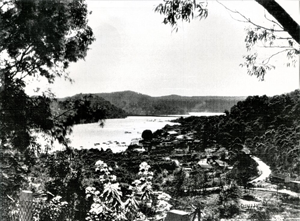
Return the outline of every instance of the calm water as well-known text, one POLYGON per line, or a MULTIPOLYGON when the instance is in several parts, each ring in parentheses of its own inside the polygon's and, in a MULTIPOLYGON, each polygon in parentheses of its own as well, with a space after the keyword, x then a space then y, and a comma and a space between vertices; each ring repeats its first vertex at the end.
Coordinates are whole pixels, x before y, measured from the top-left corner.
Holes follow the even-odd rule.
POLYGON ((120 151, 125 150, 130 143, 132 139, 137 138, 141 138, 141 135, 144 130, 149 129, 153 132, 164 127, 167 124, 173 125, 175 123, 169 122, 172 120, 177 118, 175 117, 129 117, 122 119, 109 119, 105 121, 104 127, 100 127, 98 123, 74 125, 73 132, 70 137, 71 141, 70 147, 71 145, 75 148, 90 148, 94 147, 106 149, 106 148, 110 148, 114 151, 120 151))
MULTIPOLYGON (((220 113, 190 113, 190 115, 181 115, 162 117, 157 117, 133 116, 122 119, 109 119, 105 121, 104 127, 99 126, 99 123, 84 124, 78 125, 73 126, 73 133, 69 137, 71 141, 70 146, 80 149, 83 148, 101 148, 105 149, 110 148, 115 152, 121 151, 125 150, 134 138, 141 138, 141 135, 144 130, 149 129, 153 132, 164 127, 166 124, 172 125, 176 124, 169 121, 176 119, 181 116, 185 117, 194 115, 195 116, 203 116, 220 115, 220 113)), ((62 147, 56 143, 54 149, 61 149, 62 147)))

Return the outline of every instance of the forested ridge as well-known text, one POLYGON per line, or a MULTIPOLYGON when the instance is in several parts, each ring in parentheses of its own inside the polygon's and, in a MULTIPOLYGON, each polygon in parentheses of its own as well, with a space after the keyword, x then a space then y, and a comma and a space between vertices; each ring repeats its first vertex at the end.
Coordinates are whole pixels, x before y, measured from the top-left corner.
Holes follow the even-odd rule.
POLYGON ((109 101, 114 105, 122 109, 128 113, 132 115, 159 115, 182 114, 186 114, 189 112, 223 112, 231 108, 235 104, 239 101, 244 100, 246 97, 236 97, 214 96, 194 96, 192 97, 173 95, 157 97, 153 97, 146 95, 130 91, 122 91, 124 92, 103 93, 95 94, 109 101))
POLYGON ((299 176, 300 160, 299 162, 300 150, 300 90, 285 94, 271 97, 263 96, 250 96, 244 101, 239 102, 231 108, 230 112, 226 111, 224 116, 201 117, 199 118, 193 117, 185 119, 182 118, 178 120, 184 125, 189 125, 189 130, 193 129, 197 131, 197 135, 202 144, 202 148, 210 147, 215 145, 225 147, 231 150, 239 149, 246 147, 250 150, 252 154, 262 159, 266 164, 270 165, 274 172, 283 173, 289 173, 295 177, 299 176))

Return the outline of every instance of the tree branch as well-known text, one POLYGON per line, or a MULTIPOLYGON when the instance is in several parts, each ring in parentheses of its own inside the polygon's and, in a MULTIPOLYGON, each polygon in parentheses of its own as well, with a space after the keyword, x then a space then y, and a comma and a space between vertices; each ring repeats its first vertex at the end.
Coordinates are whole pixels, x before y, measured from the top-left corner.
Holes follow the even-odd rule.
POLYGON ((71 111, 76 109, 78 107, 74 107, 74 108, 69 109, 65 111, 61 114, 60 113, 57 117, 56 115, 53 119, 55 119, 53 120, 57 119, 62 116, 71 111))
POLYGON ((243 18, 244 19, 246 20, 241 20, 234 18, 230 15, 232 18, 240 22, 249 23, 259 28, 260 28, 274 32, 285 32, 285 30, 281 30, 269 28, 259 25, 253 22, 248 18, 241 13, 237 11, 235 11, 229 8, 219 1, 218 0, 216 1, 224 7, 224 8, 232 13, 237 14, 243 18))
POLYGON ((264 10, 264 17, 269 21, 275 24, 281 28, 282 29, 284 29, 283 26, 282 26, 277 22, 268 18, 267 19, 266 10, 264 10))
POLYGON ((256 2, 262 6, 280 23, 283 28, 284 26, 284 31, 288 32, 293 39, 299 44, 300 44, 300 28, 299 24, 295 21, 293 19, 275 0, 255 0, 256 2))
POLYGON ((26 47, 23 53, 22 52, 21 57, 19 61, 18 61, 16 57, 15 60, 17 60, 16 64, 17 72, 19 71, 19 68, 22 63, 25 56, 29 54, 32 50, 33 49, 31 45, 28 45, 27 49, 26 47))
POLYGON ((268 64, 271 58, 272 58, 277 55, 286 51, 292 50, 290 49, 285 49, 283 50, 278 52, 272 55, 268 58, 262 61, 262 64, 268 64))
POLYGON ((288 37, 277 37, 277 39, 284 40, 292 40, 294 38, 288 37))
POLYGON ((257 47, 264 48, 283 48, 293 50, 298 50, 294 48, 289 46, 259 46, 257 47))

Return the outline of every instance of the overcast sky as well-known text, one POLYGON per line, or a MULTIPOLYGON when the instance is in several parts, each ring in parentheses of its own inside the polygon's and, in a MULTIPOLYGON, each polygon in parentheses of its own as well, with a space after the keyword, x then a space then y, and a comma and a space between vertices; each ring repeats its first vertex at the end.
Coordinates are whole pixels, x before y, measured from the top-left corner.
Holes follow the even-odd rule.
MULTIPOLYGON (((289 92, 299 88, 299 64, 294 68, 287 68, 285 56, 275 58, 276 69, 267 74, 264 82, 260 82, 256 77, 247 75, 247 70, 238 65, 243 62, 242 56, 246 54, 245 43, 245 28, 249 25, 233 20, 225 8, 214 1, 208 1, 209 15, 207 19, 200 21, 196 19, 190 23, 179 23, 179 32, 174 32, 170 26, 162 24, 163 16, 155 13, 154 8, 163 0, 147 1, 112 1, 95 0, 87 1, 89 10, 93 11, 89 18, 89 23, 95 34, 96 40, 91 46, 85 61, 80 61, 69 68, 70 75, 76 83, 71 84, 62 80, 57 80, 51 88, 57 97, 70 96, 79 93, 94 93, 130 90, 153 96, 159 96, 173 94, 189 96, 217 95, 222 96, 274 95, 289 92)), ((260 22, 264 21, 264 9, 253 1, 221 1, 230 8, 239 10, 254 21, 260 22)), ((299 1, 286 1, 282 4, 299 22, 299 1)))

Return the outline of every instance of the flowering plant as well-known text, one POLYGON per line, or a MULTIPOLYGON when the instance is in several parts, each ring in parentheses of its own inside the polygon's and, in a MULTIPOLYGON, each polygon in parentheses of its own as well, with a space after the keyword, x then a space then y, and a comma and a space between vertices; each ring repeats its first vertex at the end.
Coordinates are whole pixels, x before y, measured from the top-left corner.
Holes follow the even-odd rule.
POLYGON ((68 204, 66 201, 62 201, 62 197, 60 196, 55 196, 48 202, 43 199, 37 199, 34 201, 35 209, 33 215, 33 220, 37 221, 42 220, 48 220, 57 221, 64 220, 64 218, 65 212, 68 206, 68 204))
POLYGON ((98 188, 92 187, 86 187, 86 198, 92 198, 93 202, 87 217, 85 219, 89 221, 104 220, 113 220, 117 221, 130 220, 147 220, 145 212, 142 208, 145 207, 154 211, 155 216, 160 219, 164 217, 166 212, 172 207, 168 202, 171 198, 167 193, 153 191, 152 186, 153 172, 149 171, 151 167, 145 162, 141 163, 139 168, 138 179, 133 182, 129 187, 131 194, 124 196, 123 195, 120 187, 115 176, 111 174, 112 169, 107 164, 100 160, 95 163, 96 169, 94 170, 100 173, 99 177, 100 185, 98 188))

